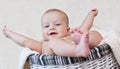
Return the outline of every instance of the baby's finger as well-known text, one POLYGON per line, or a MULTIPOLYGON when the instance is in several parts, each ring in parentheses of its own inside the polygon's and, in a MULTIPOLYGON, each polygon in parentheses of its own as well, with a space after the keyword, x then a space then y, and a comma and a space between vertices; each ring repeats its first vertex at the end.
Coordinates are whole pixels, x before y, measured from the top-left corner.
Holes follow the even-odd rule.
POLYGON ((3 33, 5 30, 6 29, 3 29, 3 33))
POLYGON ((81 35, 82 33, 79 27, 76 27, 76 32, 80 33, 81 35))
POLYGON ((77 31, 77 28, 74 28, 74 31, 77 31))
POLYGON ((3 31, 4 33, 6 30, 6 26, 4 26, 3 31))
POLYGON ((74 33, 73 29, 70 29, 70 33, 74 33))
POLYGON ((77 28, 77 32, 81 33, 81 32, 80 28, 77 28))

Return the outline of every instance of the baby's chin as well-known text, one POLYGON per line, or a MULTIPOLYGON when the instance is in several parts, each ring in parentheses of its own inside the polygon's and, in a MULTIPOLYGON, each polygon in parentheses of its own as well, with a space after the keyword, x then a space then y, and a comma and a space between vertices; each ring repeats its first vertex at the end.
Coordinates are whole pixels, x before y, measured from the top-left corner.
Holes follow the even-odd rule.
POLYGON ((51 37, 47 38, 44 38, 45 41, 48 41, 54 38, 55 37, 51 37))
POLYGON ((49 37, 45 39, 46 41, 56 38, 64 38, 62 39, 66 38, 64 39, 69 38, 70 38, 70 35, 61 36, 55 35, 50 35, 52 36, 47 36, 49 37))
POLYGON ((52 36, 47 39, 50 40, 56 38, 61 38, 57 36, 52 36))
POLYGON ((47 38, 44 38, 45 41, 48 41, 55 38, 58 38, 58 36, 54 36, 56 35, 52 36, 48 36, 47 38))

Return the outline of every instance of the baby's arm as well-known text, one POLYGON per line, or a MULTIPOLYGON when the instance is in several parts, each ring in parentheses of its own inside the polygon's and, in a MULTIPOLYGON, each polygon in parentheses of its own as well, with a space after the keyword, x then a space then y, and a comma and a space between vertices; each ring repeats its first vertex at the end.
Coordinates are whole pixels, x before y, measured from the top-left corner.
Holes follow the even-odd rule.
POLYGON ((6 28, 6 25, 3 30, 3 34, 8 38, 12 40, 23 47, 27 47, 31 49, 39 52, 40 53, 42 53, 42 43, 32 39, 25 36, 12 31, 6 28))
POLYGON ((92 9, 88 14, 87 16, 84 20, 81 26, 80 27, 81 32, 89 31, 93 24, 93 22, 96 15, 97 17, 98 11, 97 9, 92 9))

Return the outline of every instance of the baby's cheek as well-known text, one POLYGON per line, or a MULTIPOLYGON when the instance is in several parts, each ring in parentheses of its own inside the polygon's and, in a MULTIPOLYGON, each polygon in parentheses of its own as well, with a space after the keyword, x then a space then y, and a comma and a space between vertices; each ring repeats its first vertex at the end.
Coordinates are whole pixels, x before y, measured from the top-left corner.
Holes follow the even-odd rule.
POLYGON ((46 35, 42 36, 44 37, 44 40, 48 40, 48 36, 46 35))

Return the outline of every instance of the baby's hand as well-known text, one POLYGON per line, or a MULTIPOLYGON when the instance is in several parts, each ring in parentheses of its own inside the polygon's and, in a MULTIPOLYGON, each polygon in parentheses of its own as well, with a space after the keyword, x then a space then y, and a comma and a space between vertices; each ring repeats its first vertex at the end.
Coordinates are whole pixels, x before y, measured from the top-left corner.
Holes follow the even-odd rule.
POLYGON ((70 29, 70 34, 72 38, 76 45, 78 45, 80 41, 81 37, 82 33, 83 34, 80 30, 80 28, 73 28, 75 29, 70 29))
POLYGON ((90 12, 90 14, 94 14, 92 15, 97 16, 98 12, 98 10, 96 9, 92 9, 90 12))
POLYGON ((4 33, 5 37, 9 37, 8 34, 9 30, 6 28, 6 24, 3 29, 3 35, 4 33))

